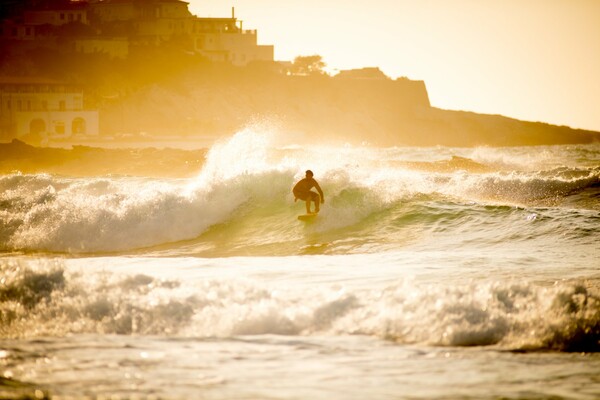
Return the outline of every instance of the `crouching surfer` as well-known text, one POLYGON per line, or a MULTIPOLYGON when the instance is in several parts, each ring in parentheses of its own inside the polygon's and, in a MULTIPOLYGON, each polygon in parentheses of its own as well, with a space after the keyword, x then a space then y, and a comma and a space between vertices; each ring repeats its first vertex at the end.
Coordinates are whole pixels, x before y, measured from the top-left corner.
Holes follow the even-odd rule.
POLYGON ((320 204, 324 204, 324 194, 317 181, 313 177, 314 173, 310 170, 306 170, 306 176, 295 185, 292 191, 295 197, 294 201, 301 200, 306 201, 306 210, 307 214, 314 214, 310 211, 311 207, 310 205, 311 201, 315 203, 315 208, 314 215, 320 211, 320 204), (310 190, 314 187, 319 193, 310 190))

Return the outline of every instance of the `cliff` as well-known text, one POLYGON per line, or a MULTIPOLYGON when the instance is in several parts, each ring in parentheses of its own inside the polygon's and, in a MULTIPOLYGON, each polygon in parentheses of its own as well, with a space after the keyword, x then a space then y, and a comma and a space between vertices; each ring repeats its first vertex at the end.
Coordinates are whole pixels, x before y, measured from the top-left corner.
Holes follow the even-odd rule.
POLYGON ((229 134, 240 129, 250 122, 267 120, 275 123, 285 130, 310 139, 319 138, 339 138, 351 141, 373 139, 393 143, 398 118, 406 119, 420 110, 429 110, 430 106, 424 82, 419 81, 379 79, 339 79, 322 75, 312 76, 289 76, 267 73, 259 74, 242 73, 204 76, 192 75, 142 89, 119 101, 101 108, 102 132, 128 131, 162 135, 169 134, 195 134, 214 135, 229 134))
POLYGON ((521 121, 497 115, 484 115, 468 112, 442 110, 431 107, 424 82, 405 79, 355 79, 324 76, 287 76, 260 70, 249 69, 236 72, 189 74, 145 87, 111 102, 105 102, 101 108, 101 131, 105 133, 142 132, 152 135, 191 135, 218 136, 233 133, 249 123, 266 120, 275 123, 282 130, 295 135, 296 139, 327 141, 340 140, 357 143, 366 142, 377 145, 460 146, 490 145, 495 146, 540 145, 594 142, 600 140, 600 133, 541 123, 521 121))

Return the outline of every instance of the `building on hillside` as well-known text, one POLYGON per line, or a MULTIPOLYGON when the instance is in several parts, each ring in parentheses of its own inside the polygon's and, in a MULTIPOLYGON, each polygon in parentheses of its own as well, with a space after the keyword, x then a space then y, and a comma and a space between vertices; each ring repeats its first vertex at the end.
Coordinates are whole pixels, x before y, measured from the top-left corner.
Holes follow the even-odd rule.
POLYGON ((138 3, 131 0, 107 0, 103 1, 94 1, 89 4, 90 12, 90 18, 94 23, 99 24, 122 22, 131 21, 138 18, 138 14, 136 4, 138 3))
POLYGON ((77 51, 85 53, 104 53, 112 57, 126 57, 133 46, 159 45, 169 42, 176 43, 180 48, 200 54, 212 61, 229 62, 237 66, 243 66, 255 61, 274 61, 274 47, 270 45, 258 45, 257 40, 257 30, 243 30, 242 22, 235 17, 234 8, 230 18, 199 18, 190 13, 187 2, 179 0, 93 0, 85 1, 65 0, 43 2, 36 8, 25 10, 22 16, 6 20, 2 23, 0 37, 3 41, 22 51, 42 47, 66 51, 77 51))
POLYGON ((25 10, 20 15, 0 21, 0 39, 3 44, 8 44, 18 52, 23 52, 45 48, 53 50, 59 50, 63 44, 69 45, 67 41, 58 39, 88 35, 94 33, 93 28, 89 25, 87 3, 83 2, 46 2, 25 10))
POLYGON ((270 45, 258 45, 257 40, 257 30, 244 30, 242 23, 235 16, 235 11, 232 7, 232 14, 231 18, 195 18, 191 33, 194 44, 194 50, 212 61, 220 61, 231 62, 233 65, 242 66, 254 61, 274 61, 274 46, 270 45))
POLYGON ((32 26, 37 25, 46 25, 59 26, 74 23, 88 24, 88 11, 86 2, 77 1, 75 2, 61 2, 58 4, 38 7, 25 11, 23 17, 24 24, 32 26))
POLYGON ((27 25, 22 22, 6 19, 0 22, 0 38, 5 41, 33 41, 36 37, 36 33, 35 26, 27 25))
POLYGON ((182 39, 189 38, 191 42, 191 50, 204 56, 211 61, 230 62, 235 65, 242 66, 254 61, 273 61, 274 53, 273 45, 257 45, 257 30, 242 30, 242 22, 236 19, 233 8, 231 18, 202 18, 194 16, 188 11, 188 3, 180 0, 105 0, 90 3, 91 18, 100 26, 120 32, 129 32, 132 45, 157 44, 177 38, 182 39))
POLYGON ((126 32, 133 44, 160 44, 173 38, 188 34, 193 16, 188 9, 188 3, 178 0, 106 0, 89 4, 92 18, 98 26, 109 32, 114 31, 126 32))
POLYGON ((137 44, 154 44, 158 45, 172 39, 185 37, 189 32, 191 24, 191 18, 154 18, 156 19, 137 20, 134 24, 134 28, 136 33, 135 40, 137 44))
POLYGON ((96 21, 100 23, 105 23, 155 19, 174 19, 191 18, 192 16, 188 9, 188 3, 180 0, 102 0, 104 1, 90 1, 89 8, 96 21))
POLYGON ((25 138, 40 141, 44 139, 64 139, 77 135, 94 136, 99 134, 99 124, 98 111, 84 108, 83 89, 78 86, 41 78, 19 77, 0 77, 0 141, 9 141, 14 138, 21 139, 25 138))

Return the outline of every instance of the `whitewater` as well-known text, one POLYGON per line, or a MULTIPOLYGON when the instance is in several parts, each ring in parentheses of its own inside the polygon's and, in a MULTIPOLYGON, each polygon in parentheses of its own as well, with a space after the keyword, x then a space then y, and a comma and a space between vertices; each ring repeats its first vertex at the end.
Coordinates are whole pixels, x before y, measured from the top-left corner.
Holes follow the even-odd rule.
POLYGON ((199 172, 192 179, 118 175, 82 176, 13 173, 0 176, 0 398, 101 399, 457 399, 600 399, 600 144, 496 148, 402 147, 379 148, 367 145, 298 145, 271 133, 247 129, 212 145, 199 172), (304 223, 295 218, 304 212, 304 203, 295 201, 290 189, 310 168, 326 194, 322 210, 314 222, 304 223))

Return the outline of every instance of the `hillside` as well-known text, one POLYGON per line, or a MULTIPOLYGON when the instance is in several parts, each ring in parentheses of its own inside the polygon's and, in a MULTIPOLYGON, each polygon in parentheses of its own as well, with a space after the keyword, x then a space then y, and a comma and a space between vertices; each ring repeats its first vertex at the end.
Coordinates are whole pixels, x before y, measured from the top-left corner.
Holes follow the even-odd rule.
POLYGON ((151 135, 199 135, 218 136, 232 133, 250 123, 267 121, 274 123, 282 130, 293 134, 298 139, 327 141, 366 142, 378 145, 419 145, 475 146, 480 145, 503 146, 588 143, 600 140, 600 133, 535 122, 527 122, 496 115, 485 115, 468 112, 442 110, 430 106, 425 83, 406 79, 345 79, 323 75, 311 76, 287 76, 262 70, 249 70, 204 74, 187 74, 144 87, 101 107, 101 131, 107 133, 128 132, 144 132, 151 135))

